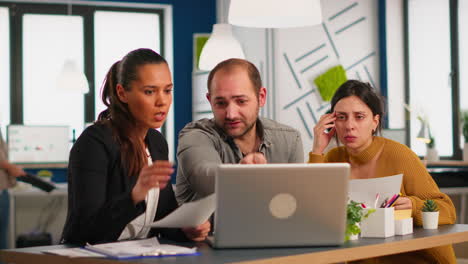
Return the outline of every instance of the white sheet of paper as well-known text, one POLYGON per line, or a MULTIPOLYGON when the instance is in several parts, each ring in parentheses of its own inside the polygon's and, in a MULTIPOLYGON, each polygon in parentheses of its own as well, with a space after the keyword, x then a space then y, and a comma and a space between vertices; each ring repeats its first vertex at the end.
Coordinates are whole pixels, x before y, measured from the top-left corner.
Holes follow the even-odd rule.
POLYGON ((209 219, 210 216, 214 213, 215 209, 215 194, 210 195, 197 201, 185 203, 164 218, 147 226, 156 227, 173 228, 192 227, 196 227, 202 224, 209 219))
POLYGON ((107 256, 97 253, 81 248, 64 248, 62 249, 56 249, 41 251, 44 253, 52 254, 56 255, 72 257, 72 258, 77 257, 88 257, 103 258, 107 256))
POLYGON ((191 254, 196 253, 196 248, 190 248, 172 245, 164 244, 159 243, 156 237, 147 239, 127 241, 101 244, 89 245, 88 244, 85 248, 89 250, 109 256, 117 258, 123 258, 140 257, 147 256, 168 255, 191 254))
POLYGON ((376 193, 380 196, 376 203, 378 208, 382 203, 385 199, 390 198, 394 195, 400 193, 402 181, 403 174, 399 174, 397 175, 378 178, 366 179, 360 179, 350 180, 349 185, 349 196, 350 200, 357 202, 364 203, 367 207, 374 208, 375 203, 376 199, 376 193))

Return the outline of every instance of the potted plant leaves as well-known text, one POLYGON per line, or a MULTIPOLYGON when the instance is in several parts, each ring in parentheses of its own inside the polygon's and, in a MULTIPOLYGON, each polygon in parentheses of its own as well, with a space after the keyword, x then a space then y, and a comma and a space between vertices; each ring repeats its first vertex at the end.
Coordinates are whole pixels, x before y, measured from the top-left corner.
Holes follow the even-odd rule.
POLYGON ((468 161, 468 110, 464 111, 463 111, 461 115, 462 121, 462 131, 464 139, 463 159, 464 161, 468 161))
POLYGON ((369 209, 365 210, 362 206, 362 204, 352 200, 348 203, 347 208, 347 219, 345 237, 345 241, 357 239, 359 234, 361 231, 359 224, 362 220, 368 217, 371 213, 375 211, 375 209, 369 209))
POLYGON ((424 202, 424 204, 422 210, 423 228, 426 229, 437 229, 438 227, 439 209, 436 202, 433 200, 429 199, 424 202))
POLYGON ((438 161, 439 159, 439 157, 437 149, 435 147, 435 139, 429 131, 429 140, 426 144, 427 148, 426 157, 425 157, 427 161, 438 161))

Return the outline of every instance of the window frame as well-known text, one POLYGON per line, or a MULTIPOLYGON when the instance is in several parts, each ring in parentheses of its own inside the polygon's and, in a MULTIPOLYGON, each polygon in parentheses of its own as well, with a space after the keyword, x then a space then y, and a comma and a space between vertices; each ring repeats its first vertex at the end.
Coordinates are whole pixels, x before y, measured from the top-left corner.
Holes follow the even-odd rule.
MULTIPOLYGON (((460 90, 460 83, 459 72, 460 68, 459 61, 459 48, 458 25, 459 18, 458 13, 458 0, 448 0, 449 2, 450 43, 451 65, 451 88, 452 92, 451 97, 452 109, 452 134, 453 138, 452 145, 453 151, 452 156, 441 156, 441 159, 446 160, 462 160, 462 151, 460 147, 460 126, 459 122, 460 118, 460 104, 459 100, 460 90)), ((409 105, 410 95, 410 77, 409 68, 410 64, 409 57, 409 6, 409 0, 404 0, 403 6, 404 30, 404 81, 405 85, 404 96, 405 103, 409 105)), ((406 144, 411 147, 411 121, 408 114, 405 121, 406 139, 406 144)))
MULTIPOLYGON (((23 71, 23 53, 22 49, 23 43, 22 19, 24 14, 67 15, 69 6, 67 2, 42 3, 6 2, 0 2, 0 6, 9 8, 10 18, 10 89, 10 124, 23 124, 23 71)), ((160 54, 165 57, 166 40, 165 37, 165 9, 155 4, 150 5, 146 4, 135 4, 133 8, 129 3, 122 6, 111 6, 100 3, 91 3, 75 2, 71 1, 71 14, 83 17, 84 25, 84 72, 88 80, 90 89, 88 93, 84 95, 84 123, 90 123, 95 121, 95 95, 96 89, 95 85, 94 52, 94 11, 100 11, 146 13, 157 14, 159 21, 159 30, 160 54)), ((163 135, 167 135, 166 122, 161 129, 163 135)))

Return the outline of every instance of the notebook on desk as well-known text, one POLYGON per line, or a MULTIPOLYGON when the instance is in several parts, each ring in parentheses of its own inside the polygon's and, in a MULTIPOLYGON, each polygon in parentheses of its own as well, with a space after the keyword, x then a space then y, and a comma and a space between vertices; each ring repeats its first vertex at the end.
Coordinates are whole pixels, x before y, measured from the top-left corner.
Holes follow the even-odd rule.
POLYGON ((349 164, 343 163, 330 163, 326 164, 282 164, 248 165, 219 165, 215 183, 216 195, 216 208, 214 220, 214 236, 209 238, 213 247, 218 248, 279 247, 294 246, 317 246, 338 245, 344 242, 346 218, 346 208, 348 189, 348 181, 350 170, 349 164))

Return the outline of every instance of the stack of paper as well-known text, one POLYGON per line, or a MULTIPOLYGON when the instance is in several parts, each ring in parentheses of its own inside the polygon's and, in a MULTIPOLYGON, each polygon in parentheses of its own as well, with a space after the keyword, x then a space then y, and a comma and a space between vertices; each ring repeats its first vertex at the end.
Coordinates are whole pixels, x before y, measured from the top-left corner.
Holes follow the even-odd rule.
MULTIPOLYGON (((150 239, 130 241, 93 245, 88 245, 83 248, 73 248, 49 250, 43 252, 47 253, 72 257, 107 257, 121 259, 144 257, 151 257, 173 255, 194 255, 198 254, 195 248, 189 248, 165 244, 161 245, 155 237, 150 239)), ((164 218, 149 225, 151 227, 177 228, 188 227, 196 227, 207 221, 214 212, 215 208, 215 196, 213 194, 200 200, 184 204, 178 208, 173 212, 164 218)))
POLYGON ((158 240, 154 237, 149 239, 100 244, 94 245, 87 245, 83 248, 58 249, 43 251, 46 253, 72 257, 105 257, 119 259, 126 259, 148 257, 173 256, 176 255, 198 255, 196 248, 190 248, 166 244, 159 244, 158 240))

